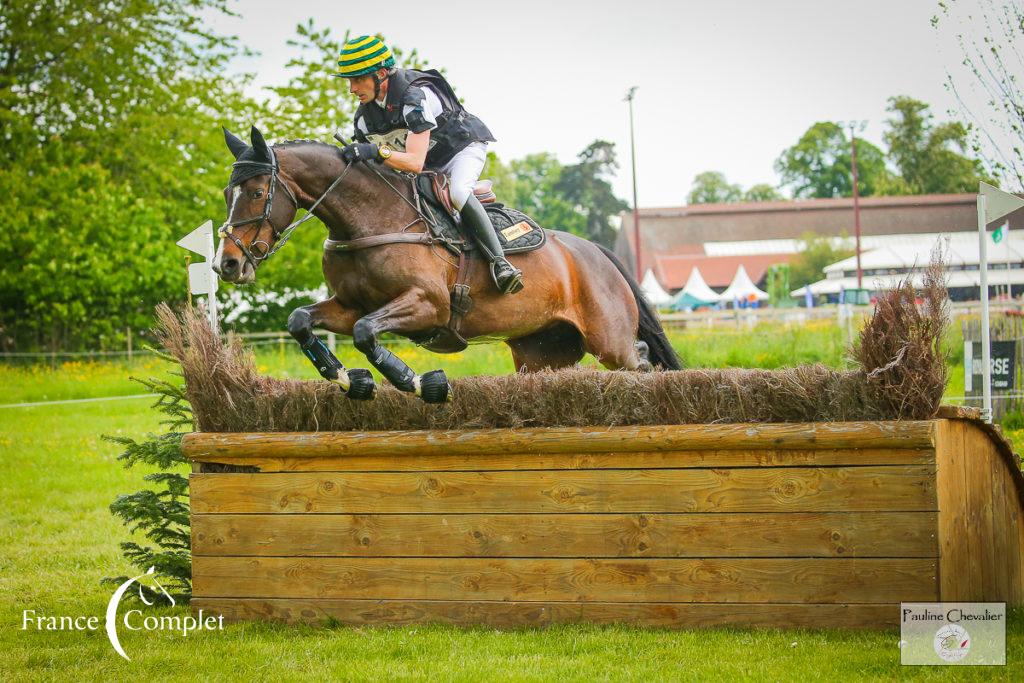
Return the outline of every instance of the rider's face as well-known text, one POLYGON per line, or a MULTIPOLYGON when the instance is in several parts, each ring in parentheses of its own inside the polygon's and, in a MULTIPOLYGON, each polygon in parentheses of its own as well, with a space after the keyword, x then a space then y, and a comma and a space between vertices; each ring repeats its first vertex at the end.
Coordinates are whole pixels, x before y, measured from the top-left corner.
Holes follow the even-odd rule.
MULTIPOLYGON (((367 75, 349 78, 349 92, 358 98, 360 104, 364 104, 373 100, 375 91, 373 75, 368 73, 367 75)), ((381 84, 381 94, 383 97, 386 93, 386 80, 381 84)), ((387 71, 381 70, 385 76, 387 71)))

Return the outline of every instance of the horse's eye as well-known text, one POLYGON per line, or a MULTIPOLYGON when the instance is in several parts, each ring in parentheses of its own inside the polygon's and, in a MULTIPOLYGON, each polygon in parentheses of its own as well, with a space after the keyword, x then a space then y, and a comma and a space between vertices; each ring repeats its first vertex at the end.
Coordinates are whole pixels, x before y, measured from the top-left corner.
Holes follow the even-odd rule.
POLYGON ((254 199, 258 199, 262 197, 264 192, 262 189, 258 189, 252 193, 252 195, 254 199))

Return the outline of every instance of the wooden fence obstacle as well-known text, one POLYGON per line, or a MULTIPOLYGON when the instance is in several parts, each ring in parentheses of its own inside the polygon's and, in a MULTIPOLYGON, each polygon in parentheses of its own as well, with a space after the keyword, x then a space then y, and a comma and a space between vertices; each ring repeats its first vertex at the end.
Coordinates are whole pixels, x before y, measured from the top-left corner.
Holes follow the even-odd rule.
POLYGON ((191 462, 193 610, 223 614, 229 620, 337 621, 361 625, 439 622, 503 627, 573 622, 642 624, 654 626, 885 627, 897 625, 900 601, 1024 601, 1024 481, 1016 456, 991 428, 972 420, 944 419, 930 421, 473 430, 446 432, 189 434, 183 446, 191 462))

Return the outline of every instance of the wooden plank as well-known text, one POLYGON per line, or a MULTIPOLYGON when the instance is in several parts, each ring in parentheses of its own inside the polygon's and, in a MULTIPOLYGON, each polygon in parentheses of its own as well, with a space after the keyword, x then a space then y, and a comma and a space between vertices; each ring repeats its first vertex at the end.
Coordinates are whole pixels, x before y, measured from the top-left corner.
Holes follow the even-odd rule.
POLYGON ((434 513, 653 512, 804 512, 869 510, 916 511, 936 510, 933 466, 874 466, 846 468, 769 468, 579 471, 384 473, 245 473, 191 474, 190 497, 193 513, 434 513))
POLYGON ((993 548, 994 528, 992 514, 991 468, 998 464, 994 461, 991 443, 987 436, 968 422, 965 426, 964 440, 966 456, 965 487, 967 493, 969 542, 972 558, 973 580, 978 582, 980 601, 1002 601, 996 590, 995 567, 997 563, 993 548))
POLYGON ((994 560, 993 571, 994 584, 993 589, 997 601, 1004 601, 1012 604, 1011 585, 1011 564, 1016 563, 1016 556, 1010 555, 1008 538, 1010 530, 1009 511, 1007 504, 1004 483, 1007 473, 1001 458, 988 437, 979 431, 979 433, 988 444, 987 468, 990 505, 993 534, 990 545, 994 560))
POLYGON ((896 627, 899 619, 899 604, 775 604, 721 603, 654 603, 466 601, 360 600, 327 599, 197 598, 190 602, 193 614, 224 615, 225 621, 264 620, 291 623, 317 623, 329 619, 353 626, 394 626, 439 623, 467 626, 477 624, 496 628, 535 627, 572 623, 615 624, 668 628, 698 628, 716 626, 764 628, 838 628, 875 629, 896 627))
POLYGON ((943 601, 976 601, 980 597, 973 591, 970 579, 973 570, 969 542, 966 479, 965 423, 961 421, 943 420, 938 423, 938 434, 936 450, 936 489, 939 511, 938 537, 940 553, 940 588, 943 601))
POLYGON ((429 431, 265 433, 190 433, 183 439, 183 451, 191 460, 213 460, 233 454, 266 457, 312 457, 318 455, 384 455, 389 456, 441 454, 450 455, 520 453, 578 453, 738 449, 929 448, 934 447, 933 426, 930 421, 894 421, 884 422, 682 425, 429 431))
POLYGON ((901 601, 933 601, 938 598, 937 561, 929 559, 612 559, 346 558, 255 558, 198 556, 193 558, 193 592, 196 597, 330 598, 433 600, 529 600, 631 602, 710 602, 897 603, 901 601))
POLYGON ((418 514, 364 515, 196 514, 191 517, 193 555, 267 556, 566 557, 937 557, 936 512, 848 512, 830 513, 567 514, 418 514))
MULTIPOLYGON (((1024 512, 1019 503, 1019 498, 1015 495, 1013 499, 1018 501, 1013 513, 1016 520, 1016 551, 1014 556, 1018 558, 1015 571, 1018 577, 1016 588, 1015 590, 1018 597, 1014 601, 1014 605, 1024 605, 1024 512)), ((1016 484, 1013 489, 1016 495, 1016 484)))
POLYGON ((445 452, 419 456, 353 455, 338 456, 329 454, 308 456, 266 457, 235 453, 217 456, 217 462, 229 465, 254 467, 261 472, 322 471, 474 471, 552 469, 652 469, 767 466, 854 466, 900 464, 909 465, 934 463, 933 449, 888 449, 842 449, 820 450, 768 449, 535 454, 519 453, 450 455, 445 452))
POLYGON ((1000 468, 1003 473, 1002 480, 1002 491, 1006 518, 1006 553, 1009 563, 1010 605, 1024 605, 1024 545, 1022 545, 1022 533, 1024 533, 1024 520, 1013 476, 1006 468, 1000 468))

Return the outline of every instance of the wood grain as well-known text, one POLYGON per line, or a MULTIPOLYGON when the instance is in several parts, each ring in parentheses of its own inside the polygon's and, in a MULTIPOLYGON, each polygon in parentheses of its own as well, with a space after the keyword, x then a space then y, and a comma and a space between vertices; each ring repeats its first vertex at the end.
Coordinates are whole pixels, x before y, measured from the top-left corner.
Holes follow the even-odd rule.
POLYGON ((968 541, 971 557, 971 568, 972 590, 976 590, 980 601, 997 601, 995 590, 995 566, 997 561, 993 552, 994 528, 992 514, 991 467, 997 464, 993 457, 994 453, 990 441, 986 435, 968 424, 964 432, 965 466, 965 477, 964 486, 967 494, 968 516, 968 541))
POLYGON ((534 627, 573 623, 622 624, 666 628, 693 628, 717 626, 732 626, 762 628, 824 628, 878 629, 898 626, 899 604, 779 604, 721 603, 652 603, 473 601, 424 601, 316 599, 214 598, 196 597, 191 602, 192 613, 223 614, 226 621, 263 620, 291 623, 317 623, 329 619, 348 625, 409 625, 435 623, 462 625, 481 624, 495 628, 534 627))
POLYGON ((661 512, 805 512, 871 510, 935 511, 934 466, 872 466, 868 467, 691 469, 667 470, 482 472, 388 473, 233 473, 190 475, 190 500, 194 513, 426 513, 661 512))
POLYGON ((930 448, 934 446, 934 424, 928 421, 883 422, 632 426, 437 431, 258 433, 192 433, 185 436, 182 447, 189 459, 221 462, 218 458, 234 454, 265 457, 302 457, 360 455, 381 455, 394 457, 432 454, 461 455, 517 453, 572 453, 746 449, 930 448))
MULTIPOLYGON (((515 453, 450 455, 442 452, 418 456, 370 455, 344 455, 284 456, 268 457, 235 453, 218 455, 214 464, 256 467, 260 472, 325 471, 468 471, 592 469, 654 469, 767 466, 853 466, 897 464, 908 465, 934 463, 933 449, 889 449, 841 449, 819 450, 795 449, 758 449, 580 453, 515 453)), ((203 462, 196 460, 194 472, 202 472, 203 462)))
POLYGON ((554 514, 406 514, 364 515, 198 514, 192 516, 192 551, 194 555, 270 556, 570 557, 938 557, 936 512, 845 512, 841 513, 554 514))
POLYGON ((193 558, 193 594, 198 597, 335 598, 430 600, 531 600, 627 602, 708 602, 897 603, 901 601, 933 601, 938 598, 937 565, 933 559, 614 559, 342 558, 258 558, 197 556, 193 558))
POLYGON ((964 447, 965 425, 959 421, 944 420, 939 423, 936 453, 936 488, 939 511, 938 537, 940 553, 940 586, 942 599, 946 601, 971 601, 979 599, 972 588, 970 577, 973 571, 968 540, 968 508, 966 486, 966 459, 964 447))

